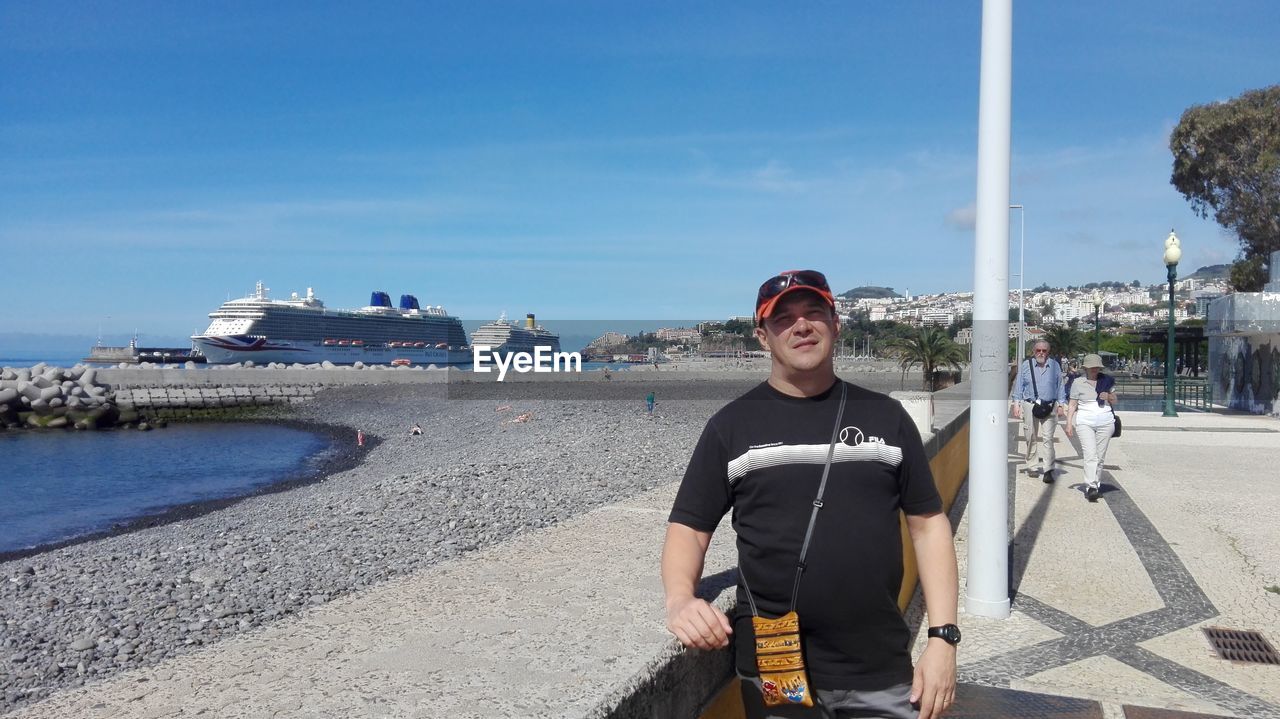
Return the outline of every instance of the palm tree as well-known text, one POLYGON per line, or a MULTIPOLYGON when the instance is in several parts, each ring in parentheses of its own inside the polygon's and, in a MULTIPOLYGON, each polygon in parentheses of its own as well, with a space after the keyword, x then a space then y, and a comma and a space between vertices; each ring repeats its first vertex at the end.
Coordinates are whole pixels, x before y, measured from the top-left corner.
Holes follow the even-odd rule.
POLYGON ((1071 358, 1084 353, 1090 351, 1090 346, 1081 332, 1066 325, 1058 325, 1047 330, 1041 339, 1050 343, 1051 354, 1064 357, 1071 358))
POLYGON ((920 365, 924 374, 924 390, 933 391, 934 379, 934 371, 941 366, 948 366, 958 369, 967 358, 965 350, 948 337, 943 328, 931 327, 921 327, 913 334, 894 339, 889 345, 897 354, 904 378, 907 371, 916 364, 920 365))

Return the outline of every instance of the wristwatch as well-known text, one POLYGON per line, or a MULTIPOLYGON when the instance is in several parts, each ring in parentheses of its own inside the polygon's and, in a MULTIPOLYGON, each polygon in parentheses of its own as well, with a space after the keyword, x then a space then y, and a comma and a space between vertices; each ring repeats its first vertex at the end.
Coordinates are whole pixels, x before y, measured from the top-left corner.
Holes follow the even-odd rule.
POLYGON ((961 632, 958 626, 954 624, 946 624, 940 626, 928 628, 927 635, 930 638, 939 637, 952 646, 958 645, 961 640, 961 632))

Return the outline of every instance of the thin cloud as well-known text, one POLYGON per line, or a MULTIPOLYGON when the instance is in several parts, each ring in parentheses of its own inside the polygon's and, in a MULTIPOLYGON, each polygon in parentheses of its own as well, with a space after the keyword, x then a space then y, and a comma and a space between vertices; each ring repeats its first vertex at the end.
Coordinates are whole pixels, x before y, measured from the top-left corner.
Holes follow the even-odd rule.
POLYGON ((959 231, 972 232, 976 230, 976 204, 971 204, 964 207, 954 209, 948 213, 945 219, 946 224, 959 231))

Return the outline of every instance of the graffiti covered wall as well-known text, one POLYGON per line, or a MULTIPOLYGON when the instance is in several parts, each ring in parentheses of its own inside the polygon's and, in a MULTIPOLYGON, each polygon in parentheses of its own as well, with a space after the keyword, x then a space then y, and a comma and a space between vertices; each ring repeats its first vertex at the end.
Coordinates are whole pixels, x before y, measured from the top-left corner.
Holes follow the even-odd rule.
POLYGON ((1280 334, 1265 335, 1245 335, 1210 337, 1209 344, 1210 359, 1209 370, 1210 380, 1213 384, 1213 396, 1216 401, 1231 408, 1258 414, 1280 415, 1280 334))

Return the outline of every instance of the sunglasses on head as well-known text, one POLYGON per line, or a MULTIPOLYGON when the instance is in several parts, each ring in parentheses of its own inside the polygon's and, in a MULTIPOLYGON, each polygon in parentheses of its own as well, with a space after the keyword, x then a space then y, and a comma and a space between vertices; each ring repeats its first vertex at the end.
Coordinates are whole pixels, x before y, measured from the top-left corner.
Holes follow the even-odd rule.
POLYGON ((792 287, 808 287, 830 293, 830 289, 824 275, 820 272, 812 270, 801 270, 784 272, 764 282, 759 289, 756 308, 792 287))

